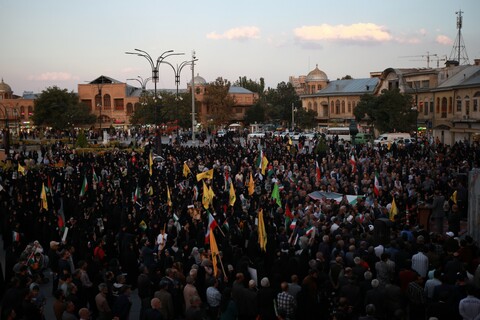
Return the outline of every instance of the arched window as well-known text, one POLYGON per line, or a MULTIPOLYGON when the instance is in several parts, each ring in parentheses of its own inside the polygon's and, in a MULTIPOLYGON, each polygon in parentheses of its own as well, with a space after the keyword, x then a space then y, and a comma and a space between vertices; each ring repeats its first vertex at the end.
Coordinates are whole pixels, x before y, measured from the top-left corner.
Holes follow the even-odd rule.
POLYGON ((449 97, 448 106, 448 113, 450 113, 450 115, 453 111, 453 98, 451 97, 449 97))
POLYGON ((437 114, 440 113, 440 98, 437 98, 436 107, 436 112, 437 114))
POLYGON ((317 112, 318 115, 318 106, 317 102, 314 102, 313 107, 313 109, 312 110, 316 112, 317 112))
POLYGON ((20 115, 21 119, 25 119, 25 108, 24 106, 20 106, 20 115))
POLYGON ((102 106, 104 110, 110 110, 111 108, 111 98, 109 94, 105 94, 103 97, 103 106, 102 106))
POLYGON ((334 103, 332 102, 330 110, 330 112, 332 115, 335 114, 334 103))
POLYGON ((446 118, 447 116, 447 98, 443 97, 445 98, 442 98, 441 109, 441 118, 446 118))
POLYGON ((473 112, 477 112, 479 107, 480 101, 480 91, 479 91, 474 94, 473 105, 473 112))
POLYGON ((341 104, 341 110, 342 114, 345 114, 345 101, 342 101, 341 104))
POLYGON ((33 106, 28 106, 28 118, 30 118, 33 114, 33 106))
POLYGON ((313 103, 309 102, 308 101, 307 110, 310 110, 312 108, 312 104, 313 103))
POLYGON ((462 110, 462 100, 460 96, 457 96, 456 99, 456 112, 460 112, 461 114, 462 110))
POLYGON ((340 101, 338 100, 336 100, 335 105, 335 112, 336 114, 340 114, 340 101))
POLYGON ((351 113, 352 111, 352 105, 351 101, 348 101, 348 105, 347 103, 348 109, 348 113, 351 113))
POLYGON ((466 95, 464 99, 465 101, 465 114, 468 116, 470 113, 470 98, 467 94, 467 97, 466 95))
POLYGON ((126 109, 127 115, 131 115, 133 112, 133 107, 132 103, 127 103, 126 109))
POLYGON ((95 110, 100 110, 102 103, 102 99, 100 94, 97 94, 95 97, 95 110))

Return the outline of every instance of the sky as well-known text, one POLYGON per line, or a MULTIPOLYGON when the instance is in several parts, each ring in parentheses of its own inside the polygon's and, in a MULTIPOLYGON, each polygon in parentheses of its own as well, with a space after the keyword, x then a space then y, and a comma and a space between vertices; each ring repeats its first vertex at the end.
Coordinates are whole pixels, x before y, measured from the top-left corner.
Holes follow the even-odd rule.
MULTIPOLYGON (((313 0, 286 1, 282 0, 205 1, 121 0, 88 0, 76 1, 54 0, 0 0, 0 30, 3 30, 0 51, 0 76, 18 96, 27 91, 38 93, 53 85, 77 92, 77 85, 91 81, 102 75, 137 86, 137 82, 126 79, 139 77, 146 78, 151 77, 151 66, 144 57, 124 54, 137 48, 146 51, 155 61, 164 51, 171 50, 185 55, 170 56, 165 60, 175 65, 192 58, 192 50, 198 60, 193 71, 210 83, 220 76, 232 82, 243 76, 256 81, 263 77, 267 87, 276 88, 280 82, 288 82, 290 76, 306 75, 317 66, 333 81, 348 74, 354 78, 369 78, 371 72, 383 71, 387 68, 426 68, 429 55, 431 67, 441 66, 445 57, 449 58, 457 35, 457 11, 463 11, 463 39, 470 62, 480 57, 480 0, 339 0, 335 1, 313 0)), ((160 64, 158 88, 175 88, 175 73, 169 65, 160 64)), ((181 72, 180 89, 185 88, 192 74, 188 65, 181 72)), ((146 88, 154 88, 150 81, 146 88)))

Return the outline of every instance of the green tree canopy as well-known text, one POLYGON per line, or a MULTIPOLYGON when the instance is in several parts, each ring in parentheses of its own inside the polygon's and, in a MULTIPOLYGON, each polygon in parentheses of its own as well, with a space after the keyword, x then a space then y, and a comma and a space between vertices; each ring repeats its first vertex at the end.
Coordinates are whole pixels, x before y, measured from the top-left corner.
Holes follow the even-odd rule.
POLYGON ((207 85, 206 89, 206 93, 204 97, 204 102, 207 107, 207 119, 212 120, 212 124, 217 126, 227 124, 231 119, 232 108, 235 103, 233 99, 229 94, 230 82, 220 77, 213 82, 207 85))
POLYGON ((291 123, 292 113, 292 106, 298 109, 301 107, 301 101, 296 93, 294 88, 291 83, 282 82, 278 84, 276 89, 270 88, 266 89, 266 97, 267 109, 266 111, 268 120, 276 121, 280 121, 284 123, 291 123))
POLYGON ((383 90, 380 96, 374 96, 370 94, 364 95, 354 110, 354 114, 357 121, 366 120, 381 132, 408 132, 413 130, 416 125, 417 111, 412 109, 412 97, 409 95, 403 94, 397 89, 393 90, 383 90))
POLYGON ((74 92, 70 92, 66 89, 61 89, 56 86, 45 89, 35 101, 35 111, 32 118, 35 125, 40 126, 46 126, 61 130, 69 128, 73 126, 90 125, 96 122, 96 116, 90 113, 89 107, 84 104, 80 103, 78 97, 74 92))
POLYGON ((245 122, 250 124, 251 123, 261 123, 265 122, 265 108, 262 103, 258 102, 255 104, 246 111, 245 118, 245 122))
POLYGON ((263 76, 258 82, 251 79, 247 79, 246 76, 239 77, 239 78, 236 82, 235 80, 234 86, 239 86, 259 94, 260 100, 265 94, 265 82, 263 76))

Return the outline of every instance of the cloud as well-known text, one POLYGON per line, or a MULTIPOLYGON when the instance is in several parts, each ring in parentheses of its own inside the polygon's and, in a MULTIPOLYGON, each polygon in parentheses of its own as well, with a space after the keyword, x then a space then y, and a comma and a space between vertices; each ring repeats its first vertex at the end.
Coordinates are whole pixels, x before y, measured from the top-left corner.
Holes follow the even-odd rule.
POLYGON ((75 80, 79 80, 79 78, 70 74, 71 73, 63 72, 46 72, 39 75, 32 75, 28 76, 28 80, 43 81, 64 81, 75 80))
POLYGON ((443 45, 451 45, 453 44, 453 40, 452 39, 445 35, 438 35, 436 38, 436 42, 443 45))
POLYGON ((377 25, 373 23, 355 23, 357 24, 345 25, 334 25, 324 24, 316 26, 304 26, 294 29, 295 38, 301 42, 316 42, 321 41, 342 42, 365 43, 363 42, 374 43, 378 43, 390 41, 394 38, 385 27, 377 25))
POLYGON ((260 28, 253 26, 246 26, 244 27, 240 27, 234 28, 227 30, 221 34, 214 32, 209 33, 205 36, 209 39, 218 40, 222 39, 243 41, 249 39, 256 39, 260 38, 260 28))

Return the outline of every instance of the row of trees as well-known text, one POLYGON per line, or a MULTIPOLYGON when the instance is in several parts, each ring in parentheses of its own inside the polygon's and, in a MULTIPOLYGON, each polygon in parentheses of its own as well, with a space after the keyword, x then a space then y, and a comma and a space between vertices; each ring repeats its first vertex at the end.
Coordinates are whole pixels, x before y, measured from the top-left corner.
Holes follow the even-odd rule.
MULTIPOLYGON (((244 121, 246 124, 255 123, 291 124, 292 108, 295 108, 295 123, 298 128, 315 128, 317 113, 312 110, 306 110, 301 107, 301 102, 292 85, 284 82, 279 83, 276 88, 265 88, 265 83, 263 77, 257 82, 244 76, 235 81, 233 85, 240 86, 258 94, 259 98, 252 107, 247 110, 244 121)), ((380 96, 364 95, 353 111, 356 121, 365 121, 382 132, 395 131, 410 131, 416 124, 417 111, 412 108, 412 97, 401 93, 397 90, 385 90, 380 96)), ((62 130, 76 126, 93 125, 98 118, 90 112, 89 107, 81 103, 75 93, 53 86, 43 91, 35 101, 35 112, 32 118, 36 126, 47 126, 62 130)), ((160 123, 178 121, 178 126, 186 128, 191 127, 191 92, 182 92, 177 99, 176 94, 167 91, 161 92, 161 98, 156 99, 147 91, 142 94, 140 105, 136 107, 130 119, 131 124, 160 123)), ((231 122, 232 109, 236 103, 229 94, 230 82, 222 78, 218 78, 213 82, 207 85, 204 102, 208 107, 209 113, 207 117, 215 125, 223 125, 231 122)))

